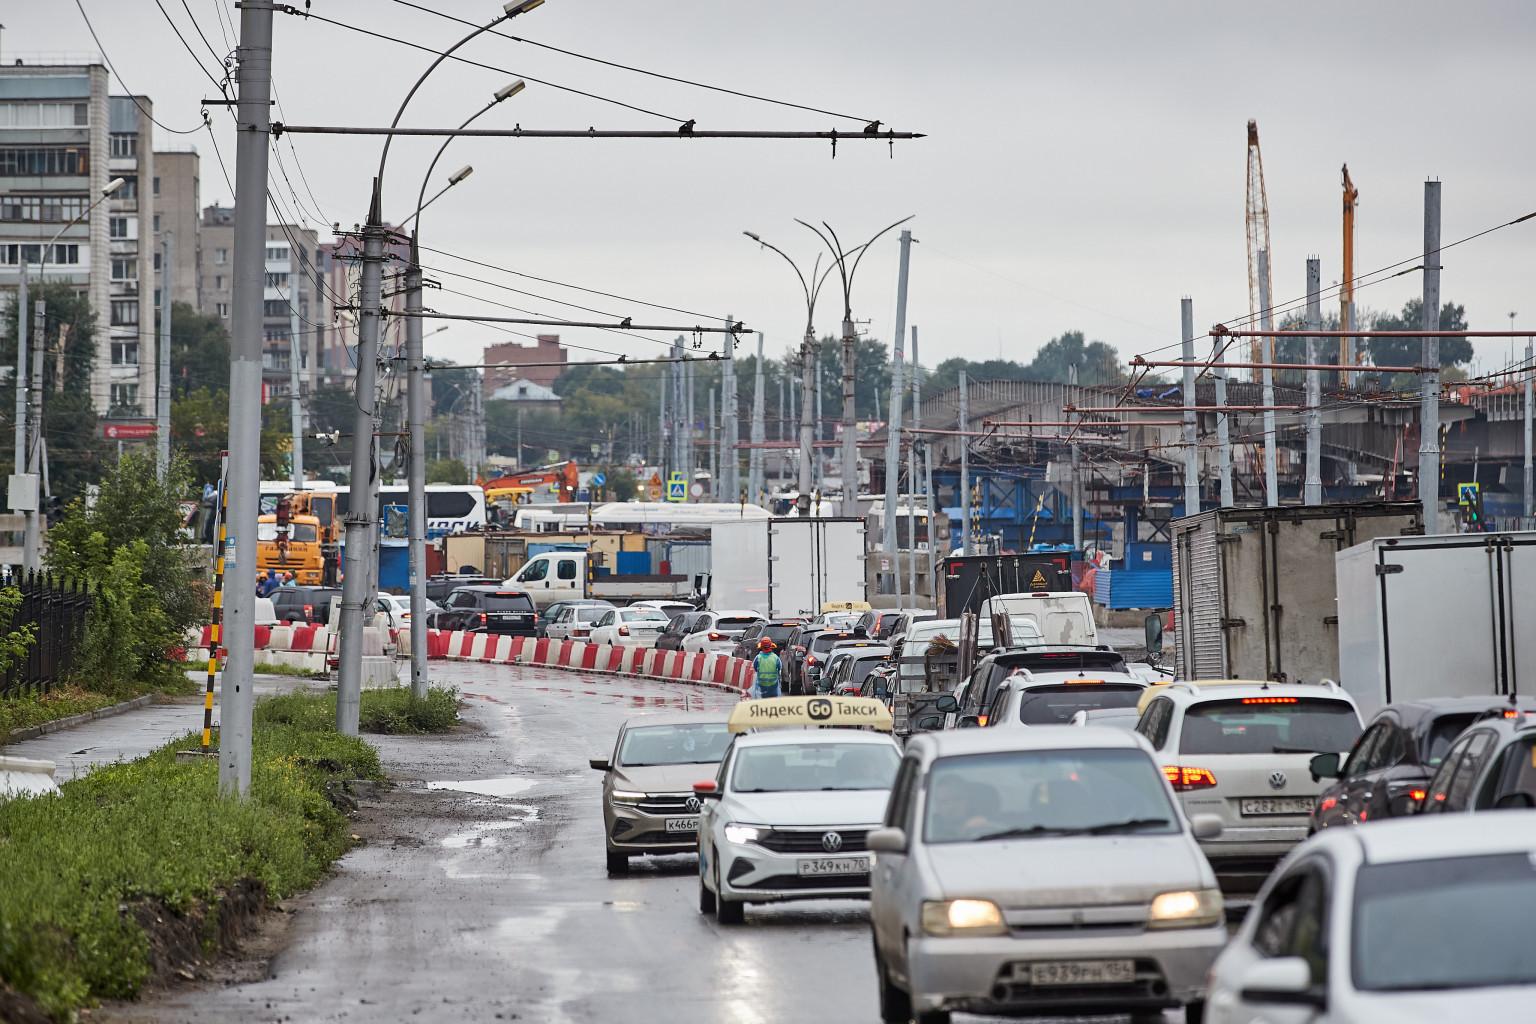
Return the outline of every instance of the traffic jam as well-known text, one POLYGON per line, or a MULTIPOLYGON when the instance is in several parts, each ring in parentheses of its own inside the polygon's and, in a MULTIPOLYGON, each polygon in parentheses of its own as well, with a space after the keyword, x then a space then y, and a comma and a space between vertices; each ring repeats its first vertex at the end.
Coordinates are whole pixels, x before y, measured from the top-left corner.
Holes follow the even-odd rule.
POLYGON ((792 901, 856 901, 867 908, 877 980, 869 1008, 890 1024, 943 1024, 957 1015, 1070 1017, 1127 1013, 1133 1021, 1358 1022, 1528 1019, 1536 992, 1536 957, 1517 938, 1536 917, 1536 814, 1465 815, 1536 809, 1536 699, 1497 695, 1418 696, 1363 712, 1357 696, 1331 680, 1185 679, 1160 663, 1164 617, 1147 617, 1145 660, 1131 661, 1100 638, 1086 594, 1060 590, 994 594, 952 620, 929 611, 828 603, 817 615, 729 623, 738 614, 611 607, 594 619, 593 642, 673 644, 679 649, 728 650, 754 661, 757 685, 728 712, 635 714, 620 728, 610 751, 589 763, 599 773, 608 876, 624 878, 638 858, 691 858, 697 862, 696 912, 727 928, 753 928, 756 909, 792 901))

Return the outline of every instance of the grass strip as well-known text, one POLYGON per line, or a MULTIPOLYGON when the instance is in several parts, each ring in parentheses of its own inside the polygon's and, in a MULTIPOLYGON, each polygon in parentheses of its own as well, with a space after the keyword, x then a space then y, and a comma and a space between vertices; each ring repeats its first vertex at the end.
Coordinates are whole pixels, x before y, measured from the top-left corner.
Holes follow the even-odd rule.
POLYGON ((217 943, 220 902, 233 892, 259 887, 268 899, 280 899, 312 885, 350 844, 346 818, 327 797, 327 786, 344 779, 382 779, 377 753, 364 741, 336 734, 321 695, 295 695, 259 705, 254 732, 251 796, 246 802, 219 798, 216 762, 177 764, 174 750, 198 745, 195 733, 134 761, 107 766, 64 785, 61 796, 0 801, 0 995, 6 987, 28 996, 56 1020, 68 1020, 76 1009, 102 999, 134 997, 152 973, 156 938, 144 926, 170 918, 198 922, 205 951, 217 943))
POLYGON ((0 744, 14 731, 28 728, 108 707, 138 695, 133 693, 125 697, 88 691, 77 686, 60 686, 43 695, 26 694, 0 698, 0 744))
MULTIPOLYGON (((447 732, 458 723, 458 695, 456 689, 431 687, 425 698, 415 699, 407 687, 363 691, 361 699, 360 731, 370 733, 403 735, 447 732)), ((258 721, 281 722, 309 728, 329 727, 335 720, 336 695, 329 693, 322 696, 297 694, 278 696, 262 702, 256 712, 258 721)))

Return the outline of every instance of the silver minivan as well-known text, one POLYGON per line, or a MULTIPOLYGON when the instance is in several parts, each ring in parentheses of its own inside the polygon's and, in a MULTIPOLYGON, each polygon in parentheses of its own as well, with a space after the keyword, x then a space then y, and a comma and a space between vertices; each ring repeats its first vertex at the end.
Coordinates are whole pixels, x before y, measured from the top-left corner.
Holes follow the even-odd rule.
POLYGON ((952 1011, 1016 1015, 1128 1013, 1158 1020, 1163 1009, 1182 1005, 1190 1022, 1201 1020, 1206 972, 1226 940, 1224 907, 1215 877, 1196 840, 1220 831, 1220 820, 1206 815, 1187 822, 1145 739, 1123 729, 1085 727, 956 731, 915 735, 907 745, 881 829, 872 832, 871 914, 883 1021, 946 1024, 952 1011))

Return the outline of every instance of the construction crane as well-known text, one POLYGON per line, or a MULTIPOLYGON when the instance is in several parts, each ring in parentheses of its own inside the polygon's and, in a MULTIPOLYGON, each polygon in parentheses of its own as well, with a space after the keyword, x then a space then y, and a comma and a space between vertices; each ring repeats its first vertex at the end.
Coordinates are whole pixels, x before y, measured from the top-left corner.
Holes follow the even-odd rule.
MULTIPOLYGON (((1354 187, 1346 163, 1342 168, 1343 205, 1342 229, 1343 233, 1342 270, 1340 325, 1343 330, 1354 330, 1354 257, 1355 211, 1359 191, 1354 187)), ((1363 365, 1363 348, 1355 338, 1340 337, 1339 361, 1341 365, 1363 365)), ((1345 379, 1345 385, 1353 382, 1345 379)))
MULTIPOLYGON (((1270 249, 1270 218, 1256 121, 1250 120, 1247 125, 1247 162, 1246 227, 1251 326, 1259 323, 1267 297, 1272 295, 1272 279, 1273 255, 1270 249), (1263 273, 1265 280, 1260 281, 1260 252, 1269 253, 1263 273)), ((1255 338, 1250 341, 1249 361, 1255 363, 1264 362, 1262 339, 1255 338)), ((1255 381, 1259 378, 1260 372, 1256 370, 1252 374, 1255 381)))

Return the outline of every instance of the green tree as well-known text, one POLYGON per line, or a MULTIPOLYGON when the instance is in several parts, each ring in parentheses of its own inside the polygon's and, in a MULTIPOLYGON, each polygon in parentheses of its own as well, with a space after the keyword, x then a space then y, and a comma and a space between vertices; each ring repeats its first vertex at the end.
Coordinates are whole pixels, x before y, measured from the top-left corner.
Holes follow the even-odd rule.
POLYGON ((1027 368, 1024 379, 1060 383, 1069 382, 1070 367, 1077 366, 1079 384, 1089 385, 1117 383, 1125 379, 1124 367, 1115 348, 1101 341, 1087 342, 1082 331, 1067 331, 1043 345, 1027 368))
POLYGON ((433 484, 467 485, 470 481, 467 468, 464 463, 456 459, 438 459, 427 462, 426 471, 426 483, 433 484))
POLYGON ((223 320, 216 316, 200 314, 189 304, 178 302, 172 305, 171 337, 172 385, 174 395, 187 395, 200 388, 213 392, 227 391, 230 367, 230 336, 223 320))
MULTIPOLYGON (((227 391, 198 388, 188 394, 173 399, 171 417, 173 447, 186 461, 190 479, 198 483, 210 483, 217 480, 223 451, 227 444, 228 430, 228 398, 227 391)), ((280 478, 290 473, 291 423, 287 403, 268 405, 263 409, 261 440, 261 471, 264 479, 280 478)), ((314 452, 312 441, 306 452, 314 452)))
MULTIPOLYGON (((1367 346, 1372 362, 1378 365, 1418 365, 1421 358, 1421 340, 1417 337, 1368 339, 1367 346)), ((1371 330, 1411 330, 1422 329, 1423 301, 1419 298, 1412 298, 1406 302, 1400 314, 1379 314, 1371 323, 1371 330)), ((1439 346, 1441 366, 1457 365, 1470 362, 1474 354, 1471 341, 1464 338, 1441 338, 1439 346)), ((1469 330, 1463 305, 1446 302, 1441 309, 1439 324, 1441 330, 1469 330)))

